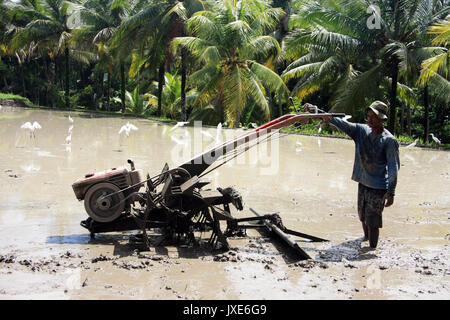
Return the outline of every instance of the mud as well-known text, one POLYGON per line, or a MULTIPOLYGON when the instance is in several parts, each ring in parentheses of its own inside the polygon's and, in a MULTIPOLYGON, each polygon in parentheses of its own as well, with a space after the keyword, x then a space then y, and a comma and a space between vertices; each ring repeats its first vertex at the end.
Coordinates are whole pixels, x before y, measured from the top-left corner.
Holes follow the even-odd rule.
MULTIPOLYGON (((237 217, 252 216, 249 207, 263 213, 279 212, 285 226, 291 229, 328 239, 329 242, 313 243, 297 238, 298 244, 311 256, 311 260, 299 261, 289 249, 263 232, 249 229, 247 237, 229 238, 231 250, 227 252, 213 251, 206 244, 208 234, 198 234, 199 246, 158 246, 146 251, 132 241, 136 232, 98 234, 93 240, 79 223, 87 217, 82 203, 76 200, 70 184, 90 172, 127 165, 126 160, 132 157, 137 167, 152 175, 159 173, 166 161, 171 168, 194 155, 185 152, 186 148, 196 151, 192 144, 195 134, 192 127, 169 130, 173 126, 146 120, 116 117, 100 117, 83 113, 70 112, 73 123, 68 120, 69 112, 35 110, 4 106, 0 111, 0 280, 0 299, 343 299, 449 299, 450 181, 450 152, 401 147, 401 168, 394 206, 385 209, 378 248, 372 251, 362 237, 362 230, 356 214, 356 183, 350 180, 353 161, 354 142, 348 140, 290 135, 280 138, 268 162, 263 148, 258 151, 264 155, 256 162, 253 154, 243 154, 233 163, 222 166, 210 174, 212 188, 234 186, 244 198, 244 211, 235 213, 237 217), (19 127, 27 121, 38 121, 42 127, 33 137, 19 127), (118 135, 119 130, 128 120, 140 129, 131 132, 129 137, 118 135), (71 143, 65 143, 72 125, 71 143)), ((206 135, 201 136, 204 149, 214 141, 206 135)), ((224 130, 224 139, 239 134, 234 130, 224 130)), ((217 131, 213 128, 204 128, 214 137, 217 131)))

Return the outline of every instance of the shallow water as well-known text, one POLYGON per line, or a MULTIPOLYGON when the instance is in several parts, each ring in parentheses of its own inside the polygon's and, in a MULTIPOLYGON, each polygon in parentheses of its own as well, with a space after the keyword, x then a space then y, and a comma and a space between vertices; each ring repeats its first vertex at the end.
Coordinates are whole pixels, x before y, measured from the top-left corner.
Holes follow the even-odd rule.
MULTIPOLYGON (((51 286, 43 293, 39 293, 39 284, 62 280, 47 274, 0 272, 0 297, 27 298, 41 297, 86 299, 95 298, 141 298, 172 299, 180 296, 198 299, 247 299, 346 298, 415 298, 420 296, 411 281, 418 281, 416 253, 428 262, 436 257, 444 266, 421 282, 430 284, 431 297, 449 298, 448 281, 450 198, 450 152, 400 147, 401 166, 394 206, 384 210, 379 249, 374 254, 360 251, 368 243, 361 243, 362 230, 356 212, 357 184, 350 179, 353 165, 354 145, 351 140, 295 135, 287 135, 252 149, 206 176, 211 180, 210 188, 233 186, 241 193, 244 201, 244 211, 235 214, 239 217, 252 216, 249 207, 263 213, 278 212, 288 228, 331 240, 322 244, 298 241, 314 260, 333 264, 332 268, 305 273, 290 265, 270 240, 260 242, 259 233, 249 232, 250 238, 261 250, 242 250, 248 256, 256 256, 244 264, 213 263, 210 256, 185 257, 178 248, 168 248, 165 254, 179 262, 150 273, 131 273, 110 266, 99 272, 89 271, 89 285, 69 294, 51 286), (368 267, 375 263, 393 265, 383 275, 383 289, 351 291, 356 287, 367 286, 368 267), (282 260, 271 270, 260 262, 268 257, 282 260), (337 278, 354 268, 345 265, 354 260, 357 267, 341 281, 337 278), (118 290, 101 291, 105 283, 118 290), (331 290, 336 281, 340 288, 331 290), (148 288, 149 282, 158 284, 148 288)), ((127 165, 127 159, 133 159, 136 166, 152 176, 158 174, 166 162, 171 168, 182 163, 201 151, 213 146, 218 131, 214 128, 203 128, 211 137, 191 127, 184 127, 171 131, 172 125, 141 119, 117 117, 101 117, 84 113, 3 107, 0 111, 0 182, 3 187, 0 193, 0 254, 14 252, 23 255, 48 257, 53 252, 70 249, 90 257, 109 254, 113 256, 129 256, 126 246, 120 244, 127 234, 101 235, 103 241, 92 243, 86 230, 78 224, 87 217, 82 202, 77 202, 71 184, 88 173, 127 165), (32 135, 19 127, 27 121, 38 121, 42 127, 32 135), (130 132, 129 137, 117 133, 128 120, 140 129, 130 132), (73 124, 70 145, 65 141, 73 124)), ((225 128, 219 138, 226 140, 243 133, 225 128)), ((243 240, 230 240, 238 247, 243 240)))

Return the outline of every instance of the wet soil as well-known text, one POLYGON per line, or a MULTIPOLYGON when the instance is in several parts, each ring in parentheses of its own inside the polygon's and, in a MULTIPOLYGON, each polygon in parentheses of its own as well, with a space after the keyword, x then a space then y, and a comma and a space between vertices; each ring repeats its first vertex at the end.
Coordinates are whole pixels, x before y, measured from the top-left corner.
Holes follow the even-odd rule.
MULTIPOLYGON (((265 232, 249 230, 246 237, 229 237, 230 251, 211 250, 207 244, 208 234, 196 234, 200 246, 174 245, 153 246, 149 252, 132 241, 137 231, 101 234, 91 239, 88 232, 78 224, 87 218, 82 202, 77 202, 71 184, 88 173, 126 165, 126 160, 132 157, 137 167, 152 175, 159 173, 166 162, 173 168, 214 143, 214 139, 205 134, 197 136, 192 127, 170 130, 173 126, 141 119, 99 116, 71 112, 73 123, 68 120, 69 113, 6 107, 0 110, 0 227, 0 299, 343 299, 449 299, 450 181, 450 152, 401 147, 401 168, 394 206, 385 209, 378 248, 372 250, 362 238, 362 230, 356 214, 356 183, 350 180, 355 145, 349 140, 289 135, 273 141, 267 148, 256 147, 257 153, 248 152, 209 174, 211 188, 232 186, 240 192, 244 200, 244 211, 232 213, 238 217, 252 216, 249 207, 266 214, 278 212, 288 228, 327 239, 328 242, 313 243, 300 238, 295 241, 313 258, 302 261, 288 248, 265 232), (32 136, 19 127, 27 121, 38 121, 43 127, 32 136), (119 136, 119 130, 128 120, 140 128, 127 136, 119 136), (70 144, 65 142, 73 125, 70 144), (193 143, 200 139, 204 143, 199 147, 193 143)), ((224 140, 240 133, 235 130, 223 130, 224 140)), ((208 132, 214 137, 217 130, 207 127, 208 132)))

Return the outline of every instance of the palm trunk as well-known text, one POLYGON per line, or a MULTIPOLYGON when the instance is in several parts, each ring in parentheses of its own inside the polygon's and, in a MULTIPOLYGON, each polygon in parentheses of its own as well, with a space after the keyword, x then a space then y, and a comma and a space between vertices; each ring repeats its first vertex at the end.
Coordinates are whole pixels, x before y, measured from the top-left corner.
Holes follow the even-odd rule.
POLYGON ((236 112, 236 115, 234 124, 234 128, 239 128, 240 120, 240 113, 238 112, 236 112))
POLYGON ((411 107, 412 106, 408 105, 407 110, 407 128, 408 136, 411 137, 411 107))
POLYGON ((104 73, 103 71, 98 75, 97 84, 97 99, 101 104, 103 100, 104 90, 104 73))
POLYGON ((165 61, 161 63, 159 67, 158 86, 157 99, 158 97, 158 116, 161 116, 162 114, 162 91, 164 83, 165 63, 165 61))
POLYGON ((395 135, 396 113, 396 97, 397 93, 398 75, 398 65, 395 65, 394 68, 393 72, 391 88, 390 97, 390 102, 388 126, 388 130, 394 135, 395 135))
POLYGON ((120 66, 121 82, 121 93, 122 109, 122 113, 124 113, 126 112, 125 99, 125 69, 124 64, 122 61, 120 66))
MULTIPOLYGON (((7 72, 5 71, 6 72, 2 72, 2 77, 4 86, 3 90, 4 92, 8 92, 9 91, 8 89, 7 76, 7 72)), ((5 63, 9 70, 9 66, 7 62, 5 60, 5 63)), ((2 59, 0 56, 0 61, 1 63, 2 59)))
MULTIPOLYGON (((38 84, 36 84, 35 93, 35 103, 38 105, 40 105, 40 85, 38 84)), ((39 79, 40 72, 39 67, 38 61, 36 59, 35 62, 34 67, 35 71, 35 79, 39 79)))
POLYGON ((108 75, 107 84, 107 111, 110 111, 110 96, 111 80, 111 73, 109 72, 106 74, 108 75))
POLYGON ((65 101, 66 109, 69 109, 70 107, 70 97, 69 78, 69 71, 70 73, 69 66, 69 50, 66 46, 65 51, 65 101))
POLYGON ((22 96, 25 97, 26 97, 25 81, 24 74, 24 69, 23 71, 24 66, 24 62, 22 62, 19 67, 20 69, 21 84, 22 88, 22 96))
POLYGON ((279 116, 280 118, 283 114, 282 107, 282 98, 280 93, 279 96, 278 104, 279 112, 279 116))
POLYGON ((400 113, 400 121, 399 119, 400 124, 399 129, 399 134, 402 135, 403 135, 404 127, 404 105, 402 102, 400 113))
POLYGON ((181 56, 181 67, 182 65, 181 74, 181 101, 182 117, 182 121, 186 121, 187 120, 186 107, 186 72, 187 74, 186 67, 186 53, 184 49, 182 49, 181 56))
POLYGON ((429 112, 428 85, 426 85, 424 89, 424 97, 423 95, 424 101, 424 112, 425 110, 424 119, 424 133, 423 140, 424 142, 428 142, 429 132, 429 112))

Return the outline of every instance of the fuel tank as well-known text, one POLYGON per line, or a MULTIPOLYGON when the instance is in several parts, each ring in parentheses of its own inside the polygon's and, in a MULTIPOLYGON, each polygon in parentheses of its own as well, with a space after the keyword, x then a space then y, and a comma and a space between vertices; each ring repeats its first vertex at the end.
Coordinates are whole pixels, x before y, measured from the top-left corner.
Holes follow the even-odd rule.
MULTIPOLYGON (((131 171, 124 167, 118 167, 95 173, 90 173, 86 174, 83 178, 76 180, 72 185, 73 190, 78 200, 83 200, 88 189, 93 185, 99 183, 106 182, 111 183, 117 186, 121 190, 137 184, 143 181, 143 173, 141 169, 137 169, 131 171)), ((134 188, 131 188, 124 192, 126 194, 139 190, 140 184, 134 188)))

